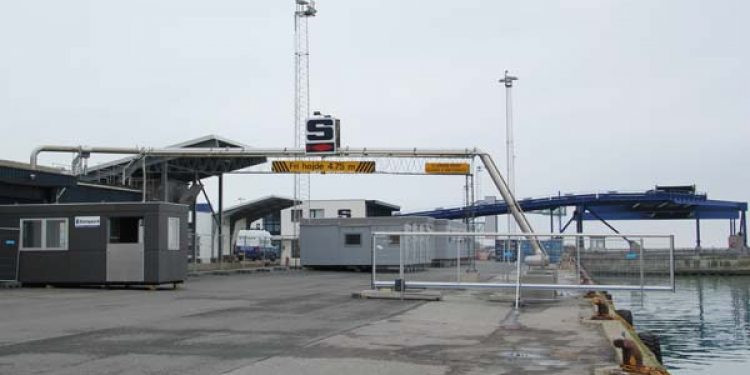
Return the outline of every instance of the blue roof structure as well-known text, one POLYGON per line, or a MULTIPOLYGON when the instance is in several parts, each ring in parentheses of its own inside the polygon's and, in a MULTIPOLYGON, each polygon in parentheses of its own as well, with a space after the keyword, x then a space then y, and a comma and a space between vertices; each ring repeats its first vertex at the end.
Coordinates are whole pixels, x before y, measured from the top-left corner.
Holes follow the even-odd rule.
MULTIPOLYGON (((688 193, 650 190, 642 193, 622 193, 614 191, 605 193, 585 194, 569 194, 539 198, 522 199, 517 202, 523 211, 547 210, 571 206, 585 208, 584 220, 640 220, 709 219, 736 219, 740 217, 740 212, 747 210, 747 203, 719 200, 710 200, 705 193, 688 193)), ((509 213, 505 201, 492 204, 481 204, 471 207, 460 207, 408 213, 403 215, 424 216, 445 219, 457 219, 473 216, 501 215, 509 213)))
MULTIPOLYGON (((655 186, 657 188, 643 192, 631 193, 611 191, 605 193, 583 194, 569 194, 539 198, 520 199, 518 203, 523 211, 553 210, 562 207, 575 207, 575 211, 568 222, 559 229, 562 233, 575 220, 577 232, 582 233, 584 220, 599 220, 615 232, 620 233, 606 221, 609 220, 680 220, 691 219, 696 221, 696 247, 700 249, 700 219, 730 219, 730 235, 738 234, 742 235, 744 245, 747 246, 747 226, 746 213, 748 206, 747 202, 740 202, 708 199, 707 194, 695 192, 695 186, 655 186), (734 222, 739 218, 739 226, 734 222)), ((425 216, 443 219, 460 219, 470 217, 508 214, 508 205, 504 202, 496 203, 409 213, 402 215, 425 216)))

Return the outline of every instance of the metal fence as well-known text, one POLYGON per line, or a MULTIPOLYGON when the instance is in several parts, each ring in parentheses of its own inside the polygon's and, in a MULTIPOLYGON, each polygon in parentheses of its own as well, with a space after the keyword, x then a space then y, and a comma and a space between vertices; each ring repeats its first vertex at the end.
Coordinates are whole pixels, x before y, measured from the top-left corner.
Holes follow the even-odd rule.
POLYGON ((462 232, 373 232, 372 237, 372 288, 389 287, 402 292, 409 289, 515 289, 516 305, 520 299, 522 290, 553 291, 576 290, 609 290, 674 291, 674 236, 630 234, 606 235, 571 234, 517 234, 462 232), (540 244, 546 253, 547 266, 531 265, 535 255, 533 242, 540 244))

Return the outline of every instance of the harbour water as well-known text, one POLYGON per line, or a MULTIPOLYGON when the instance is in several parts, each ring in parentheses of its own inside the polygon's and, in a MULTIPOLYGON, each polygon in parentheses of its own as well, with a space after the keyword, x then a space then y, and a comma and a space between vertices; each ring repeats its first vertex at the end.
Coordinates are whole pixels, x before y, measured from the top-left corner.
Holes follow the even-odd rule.
POLYGON ((724 375, 747 374, 750 367, 750 276, 689 276, 676 278, 676 292, 650 292, 643 295, 639 292, 612 292, 617 309, 628 309, 633 312, 635 329, 652 331, 660 335, 664 362, 670 372, 676 375, 701 374, 719 374, 724 375))

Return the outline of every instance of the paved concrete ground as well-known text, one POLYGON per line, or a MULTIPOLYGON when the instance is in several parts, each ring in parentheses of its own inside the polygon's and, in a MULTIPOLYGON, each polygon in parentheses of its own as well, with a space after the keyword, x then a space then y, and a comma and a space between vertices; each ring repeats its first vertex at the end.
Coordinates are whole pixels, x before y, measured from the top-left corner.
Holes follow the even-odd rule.
POLYGON ((0 290, 0 374, 331 374, 336 373, 379 374, 432 374, 591 373, 594 366, 611 363, 613 356, 598 328, 579 323, 579 315, 589 313, 579 300, 572 299, 553 305, 528 306, 519 317, 513 313, 508 303, 489 302, 486 294, 461 292, 446 295, 445 302, 418 302, 351 299, 351 292, 369 287, 369 274, 298 271, 226 276, 206 276, 191 280, 177 291, 29 288, 0 290))

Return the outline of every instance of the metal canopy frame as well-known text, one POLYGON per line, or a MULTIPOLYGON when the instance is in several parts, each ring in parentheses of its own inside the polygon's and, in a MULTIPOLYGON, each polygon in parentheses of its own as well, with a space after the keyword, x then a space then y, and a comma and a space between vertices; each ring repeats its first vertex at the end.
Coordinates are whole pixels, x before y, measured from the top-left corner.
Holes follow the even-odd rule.
MULTIPOLYGON (((564 232, 575 221, 577 233, 583 233, 583 221, 597 220, 602 222, 616 233, 618 232, 607 221, 632 220, 696 220, 696 247, 700 248, 700 220, 717 219, 730 219, 730 235, 742 233, 742 240, 746 248, 748 243, 746 212, 749 205, 745 202, 739 202, 709 199, 705 193, 696 193, 692 191, 673 192, 653 190, 643 192, 618 192, 614 191, 592 194, 569 194, 546 197, 522 199, 519 203, 524 210, 531 211, 553 209, 560 207, 575 207, 575 211, 565 225, 560 225, 560 233, 564 232)), ((472 207, 460 207, 408 213, 403 215, 429 216, 434 218, 455 219, 463 217, 471 210, 476 216, 499 215, 508 213, 508 206, 503 202, 472 207)))
MULTIPOLYGON (((38 168, 38 158, 41 153, 48 152, 76 153, 80 155, 96 153, 101 154, 113 154, 140 155, 144 158, 159 157, 239 158, 256 157, 290 157, 300 159, 320 159, 320 156, 311 156, 302 148, 184 148, 180 149, 170 148, 143 148, 97 147, 45 145, 35 148, 32 152, 30 158, 31 168, 38 168)), ((346 147, 338 150, 330 156, 334 157, 355 158, 374 157, 397 158, 451 158, 470 159, 479 158, 509 209, 513 217, 523 234, 534 234, 533 229, 490 154, 477 148, 453 149, 387 148, 352 148, 346 147)), ((528 236, 536 254, 546 257, 544 250, 536 237, 528 236)))

